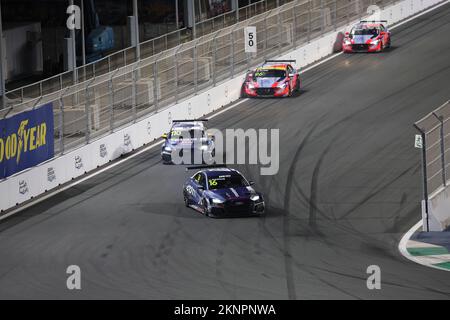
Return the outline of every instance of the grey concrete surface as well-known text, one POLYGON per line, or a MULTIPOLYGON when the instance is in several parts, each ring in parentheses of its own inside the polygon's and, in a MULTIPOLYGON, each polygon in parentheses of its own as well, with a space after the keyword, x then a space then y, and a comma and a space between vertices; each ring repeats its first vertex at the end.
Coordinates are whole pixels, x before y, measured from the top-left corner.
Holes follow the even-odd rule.
POLYGON ((215 118, 208 126, 220 128, 280 128, 281 169, 276 176, 259 176, 259 166, 237 166, 265 195, 269 209, 265 218, 209 219, 183 206, 181 186, 187 175, 183 166, 166 166, 161 163, 158 148, 143 154, 16 215, 0 224, 0 298, 65 298, 222 299, 425 299, 450 297, 450 273, 426 268, 404 259, 396 249, 400 238, 420 217, 420 149, 415 149, 412 123, 449 99, 450 59, 450 6, 446 5, 395 30, 392 49, 382 54, 342 55, 304 74, 304 92, 296 97, 282 100, 270 99, 250 100, 215 118), (80 265, 82 272, 82 290, 69 292, 66 287, 66 267, 72 264, 80 265), (368 290, 366 286, 368 265, 380 265, 382 290, 368 290))

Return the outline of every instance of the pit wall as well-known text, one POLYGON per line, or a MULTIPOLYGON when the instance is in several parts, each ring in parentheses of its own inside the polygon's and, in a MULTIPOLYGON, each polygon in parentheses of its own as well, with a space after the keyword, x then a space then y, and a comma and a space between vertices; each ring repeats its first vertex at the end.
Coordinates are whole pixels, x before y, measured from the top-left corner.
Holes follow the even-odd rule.
MULTIPOLYGON (((87 173, 123 155, 154 141, 170 129, 172 119, 178 119, 199 118, 239 99, 241 86, 246 74, 240 74, 234 78, 184 101, 160 111, 106 136, 65 154, 0 181, 0 208, 2 212, 12 208, 87 173)), ((328 56, 335 50, 337 39, 357 21, 351 21, 349 25, 327 34, 284 55, 278 57, 278 59, 296 59, 298 67, 302 68, 328 56)), ((396 23, 443 1, 439 0, 403 0, 380 11, 376 18, 387 20, 389 25, 396 23)))

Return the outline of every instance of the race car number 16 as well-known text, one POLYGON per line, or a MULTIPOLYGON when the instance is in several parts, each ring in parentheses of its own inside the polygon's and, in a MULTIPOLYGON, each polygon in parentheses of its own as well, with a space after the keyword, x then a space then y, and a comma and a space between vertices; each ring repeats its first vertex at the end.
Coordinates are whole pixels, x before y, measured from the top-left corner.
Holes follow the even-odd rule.
POLYGON ((248 53, 256 53, 257 51, 256 32, 256 27, 254 26, 249 26, 244 29, 245 37, 245 52, 248 53))

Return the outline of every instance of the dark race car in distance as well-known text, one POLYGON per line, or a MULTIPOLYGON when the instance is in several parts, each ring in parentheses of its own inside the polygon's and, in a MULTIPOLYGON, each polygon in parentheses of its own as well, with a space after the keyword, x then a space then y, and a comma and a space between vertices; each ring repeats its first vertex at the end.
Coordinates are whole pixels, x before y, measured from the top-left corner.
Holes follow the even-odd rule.
POLYGON ((186 207, 190 207, 202 213, 206 216, 215 217, 221 217, 262 215, 265 211, 265 204, 262 194, 254 190, 252 186, 253 182, 248 182, 245 178, 239 171, 229 168, 217 166, 199 166, 195 167, 188 167, 187 170, 198 169, 198 171, 186 181, 183 187, 183 196, 186 207))
POLYGON ((384 25, 387 21, 384 20, 380 21, 361 21, 352 28, 350 32, 346 32, 342 45, 343 51, 345 53, 368 52, 380 52, 391 46, 391 33, 384 25))
POLYGON ((241 97, 290 97, 296 91, 300 91, 300 77, 298 71, 290 64, 296 60, 266 60, 264 64, 254 70, 247 73, 245 80, 242 86, 242 90, 241 97))
MULTIPOLYGON (((184 152, 190 152, 191 158, 187 164, 192 164, 195 159, 195 152, 202 156, 213 156, 215 147, 214 142, 214 137, 208 136, 206 131, 207 129, 204 123, 208 119, 194 119, 192 120, 173 120, 171 129, 168 134, 163 134, 162 137, 164 141, 162 145, 161 156, 164 163, 172 163, 174 153, 178 153, 181 159, 184 152)), ((200 156, 198 158, 203 160, 200 156)))

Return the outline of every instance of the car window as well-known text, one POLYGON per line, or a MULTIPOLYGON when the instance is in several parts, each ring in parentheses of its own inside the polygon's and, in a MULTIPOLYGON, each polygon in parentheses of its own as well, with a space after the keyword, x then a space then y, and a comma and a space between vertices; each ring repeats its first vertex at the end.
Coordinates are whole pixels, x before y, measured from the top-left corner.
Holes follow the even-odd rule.
POLYGON ((201 173, 197 173, 193 178, 198 184, 200 180, 202 175, 201 173))
POLYGON ((169 140, 191 139, 194 139, 198 137, 204 137, 204 133, 203 130, 199 129, 179 128, 174 128, 170 131, 169 136, 169 140))
POLYGON ((260 78, 277 78, 277 79, 286 77, 286 73, 285 70, 275 69, 260 69, 262 70, 258 70, 254 73, 254 77, 255 79, 260 78))
POLYGON ((195 175, 194 176, 193 178, 197 184, 201 186, 206 189, 206 182, 205 175, 202 173, 200 172, 195 175))
POLYGON ((244 177, 239 174, 229 174, 225 175, 221 175, 216 177, 210 178, 208 178, 208 183, 210 191, 211 190, 218 189, 231 188, 244 187, 248 186, 248 182, 246 181, 244 177))
POLYGON ((295 72, 294 68, 292 66, 288 66, 288 73, 290 74, 294 74, 295 72))

